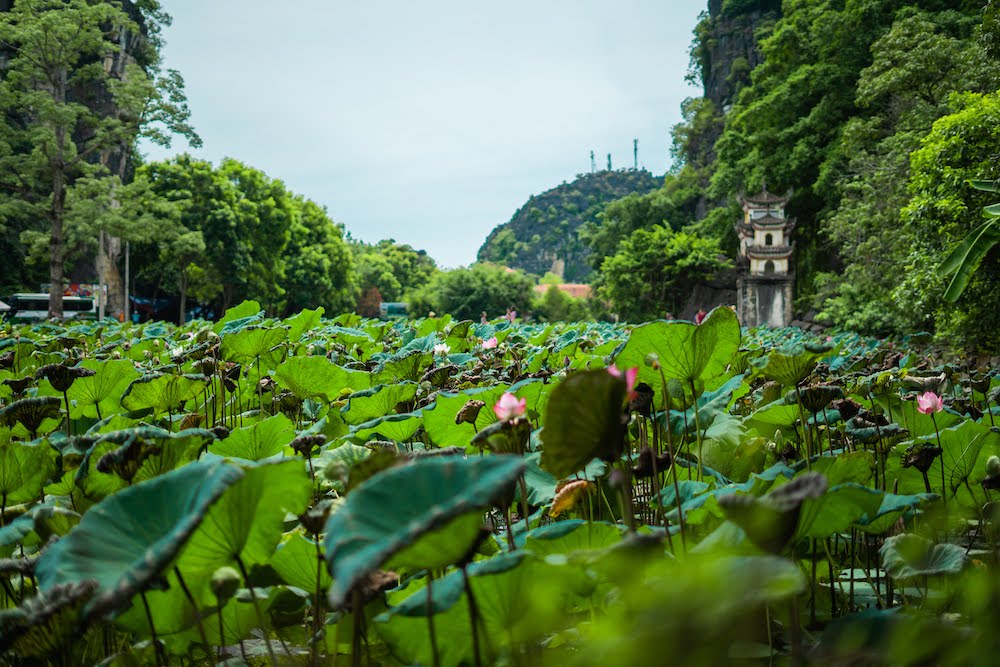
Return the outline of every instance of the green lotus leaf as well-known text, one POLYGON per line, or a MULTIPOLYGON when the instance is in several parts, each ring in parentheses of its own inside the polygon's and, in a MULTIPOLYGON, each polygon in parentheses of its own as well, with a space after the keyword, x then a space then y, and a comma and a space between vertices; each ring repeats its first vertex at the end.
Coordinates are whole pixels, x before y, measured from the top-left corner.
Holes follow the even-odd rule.
MULTIPOLYGON (((949 504, 955 501, 975 514, 983 503, 984 498, 978 487, 986 476, 986 461, 991 456, 1000 454, 1000 431, 990 427, 988 421, 984 424, 968 419, 958 425, 940 430, 940 445, 943 451, 928 472, 932 492, 946 496, 949 504), (943 460, 946 488, 942 489, 940 465, 943 460)), ((938 438, 932 434, 899 444, 888 454, 885 473, 888 485, 899 493, 915 495, 926 491, 922 475, 916 468, 903 468, 903 455, 908 448, 915 445, 937 446, 938 438)))
POLYGON ((14 658, 17 664, 43 664, 55 656, 65 656, 65 646, 78 640, 81 626, 81 611, 94 594, 96 587, 93 581, 84 581, 58 586, 26 600, 17 608, 0 611, 0 649, 7 658, 14 658))
POLYGON ((282 413, 279 413, 246 427, 234 429, 225 439, 217 441, 209 446, 208 451, 219 456, 243 459, 250 461, 257 461, 281 454, 286 446, 293 440, 296 434, 293 422, 282 413))
POLYGON ((741 337, 739 323, 734 312, 726 307, 712 309, 700 325, 679 321, 657 321, 643 324, 633 329, 622 349, 614 358, 615 364, 622 369, 639 367, 639 381, 658 388, 663 383, 659 372, 645 363, 648 354, 656 355, 664 376, 681 381, 686 386, 697 380, 708 380, 723 374, 739 349, 741 337))
POLYGON ((319 307, 314 310, 308 309, 304 309, 295 315, 282 320, 282 324, 288 327, 288 340, 293 343, 297 343, 307 331, 314 329, 320 322, 325 311, 324 307, 319 307))
MULTIPOLYGON (((469 584, 473 591, 483 624, 482 635, 489 638, 484 664, 497 664, 497 650, 517 650, 517 646, 537 640, 561 610, 568 569, 546 563, 522 551, 499 555, 469 566, 469 584)), ((431 608, 437 612, 433 618, 438 633, 439 664, 443 667, 474 663, 469 627, 468 604, 461 573, 455 571, 433 582, 431 608)), ((427 628, 427 589, 418 589, 388 612, 376 618, 375 627, 380 636, 387 642, 394 655, 405 664, 434 664, 427 628)))
POLYGON ((883 566, 890 575, 901 580, 917 577, 956 574, 962 570, 969 561, 964 548, 954 544, 936 544, 920 536, 911 534, 903 534, 886 538, 879 551, 883 561, 883 566))
MULTIPOLYGON (((311 495, 309 478, 302 460, 293 459, 280 462, 257 464, 242 470, 242 475, 208 511, 200 524, 190 537, 174 563, 201 609, 216 604, 210 585, 212 574, 220 567, 238 565, 237 557, 248 570, 269 562, 282 535, 285 517, 289 514, 299 515, 305 512, 311 495)), ((194 624, 194 611, 179 585, 176 575, 172 570, 166 577, 168 589, 147 592, 147 597, 157 630, 165 633, 183 630, 194 624)), ((117 620, 121 626, 133 632, 148 632, 148 624, 142 609, 133 608, 117 620)))
POLYGON ((222 318, 213 327, 215 333, 219 334, 225 332, 237 330, 242 327, 263 320, 263 315, 261 307, 258 302, 251 300, 247 300, 226 310, 222 318))
POLYGON ((506 390, 505 386, 494 386, 467 390, 457 393, 441 392, 437 394, 432 405, 423 409, 424 427, 434 444, 440 447, 457 446, 465 448, 476 433, 497 421, 492 407, 506 390), (474 424, 464 423, 456 423, 456 417, 469 400, 482 400, 486 404, 478 413, 474 424))
POLYGON ((280 354, 272 354, 271 350, 287 339, 288 331, 282 327, 259 327, 255 326, 241 329, 223 336, 220 351, 224 359, 245 363, 251 363, 256 360, 265 359, 265 366, 278 360, 280 354))
POLYGON ((77 379, 94 375, 94 370, 85 367, 75 366, 70 366, 63 364, 49 364, 38 369, 35 374, 36 378, 45 378, 57 392, 66 392, 74 383, 77 379))
POLYGON ((936 501, 941 497, 936 494, 929 494, 925 493, 912 495, 900 495, 884 492, 881 504, 875 514, 863 517, 856 524, 859 529, 872 534, 882 534, 895 526, 898 520, 915 511, 923 504, 936 501))
POLYGON ((232 465, 192 463, 179 469, 123 490, 105 499, 85 514, 79 525, 66 536, 45 550, 37 562, 36 571, 40 590, 45 593, 60 586, 93 580, 97 585, 97 591, 84 610, 88 617, 104 615, 127 607, 133 596, 150 588, 174 560, 185 543, 204 519, 210 507, 234 484, 243 477, 242 470, 232 465))
POLYGON ((744 530, 749 540, 762 549, 774 554, 781 553, 796 533, 801 508, 806 501, 821 497, 827 490, 827 479, 819 473, 806 473, 771 491, 761 498, 733 493, 718 497, 718 502, 728 519, 744 530))
POLYGON ((162 374, 152 374, 136 379, 130 384, 121 398, 121 405, 127 410, 135 412, 150 409, 156 414, 181 412, 184 404, 200 395, 204 391, 207 380, 202 376, 162 374))
POLYGON ((312 592, 317 591, 317 577, 319 578, 321 590, 326 591, 333 582, 324 564, 322 552, 317 543, 298 533, 293 533, 280 543, 270 563, 281 578, 288 584, 312 592))
POLYGON ((34 439, 45 420, 58 418, 61 414, 61 402, 59 398, 51 396, 40 396, 21 399, 9 404, 0 410, 0 424, 12 427, 16 424, 21 424, 34 439))
POLYGON ((352 394, 348 398, 348 405, 341 409, 341 415, 348 424, 357 425, 394 413, 398 404, 412 401, 416 395, 418 385, 413 382, 399 382, 388 385, 381 385, 352 394))
POLYGON ((357 583, 374 570, 403 550, 419 549, 420 540, 458 519, 462 524, 448 537, 449 547, 430 562, 408 564, 417 567, 441 567, 462 558, 477 538, 481 522, 481 512, 505 493, 524 470, 524 463, 515 456, 490 456, 481 458, 436 457, 419 459, 408 465, 392 468, 377 475, 355 488, 347 497, 343 505, 329 520, 326 527, 325 547, 327 563, 335 581, 330 593, 332 603, 338 607, 357 583), (475 517, 474 531, 469 534, 468 516, 475 517))
POLYGON ((623 412, 626 390, 625 380, 602 370, 577 372, 567 377, 554 388, 549 397, 543 429, 541 436, 543 447, 540 463, 542 468, 561 479, 583 468, 595 457, 608 461, 615 461, 623 450, 626 430, 623 412))
POLYGON ((380 417, 351 428, 350 437, 357 442, 365 442, 377 436, 399 443, 410 441, 422 424, 422 415, 419 411, 405 414, 393 414, 380 417))
POLYGON ((517 535, 515 541, 518 547, 522 547, 540 557, 555 554, 571 554, 577 552, 605 549, 620 544, 624 530, 624 526, 598 521, 591 522, 582 520, 565 520, 546 525, 517 535))
POLYGON ((111 415, 118 406, 119 400, 131 382, 139 377, 140 373, 129 360, 102 360, 88 359, 81 362, 80 366, 96 371, 94 375, 78 379, 70 388, 67 393, 70 400, 75 402, 81 416, 101 418, 111 415))
MULTIPOLYGON (((373 382, 380 384, 390 384, 401 381, 418 381, 429 367, 434 363, 433 355, 420 347, 407 352, 405 347, 396 356, 381 363, 375 370, 373 374, 373 382)), ((432 337, 429 339, 431 346, 436 339, 432 337)))
MULTIPOLYGON (((551 502, 554 498, 559 480, 550 473, 540 467, 541 452, 532 452, 524 457, 526 467, 524 475, 526 489, 529 503, 533 505, 545 505, 551 502)), ((608 470, 608 463, 593 458, 583 469, 570 475, 592 480, 596 480, 604 476, 608 470)), ((520 488, 518 488, 518 497, 520 494, 520 488)))
POLYGON ((776 381, 787 387, 795 387, 812 373, 819 359, 826 355, 830 351, 826 350, 817 352, 809 351, 802 345, 796 345, 772 351, 765 357, 757 360, 761 375, 769 379, 776 381))
POLYGON ((46 443, 27 443, 8 440, 0 443, 0 492, 5 506, 39 499, 45 485, 53 478, 58 476, 58 452, 46 443))
POLYGON ((866 517, 876 515, 883 500, 883 492, 855 483, 844 483, 833 487, 819 497, 807 498, 802 504, 795 536, 799 538, 805 537, 821 539, 846 531, 854 524, 866 517))
POLYGON ((363 372, 346 369, 333 363, 323 356, 295 356, 287 359, 278 366, 274 374, 275 382, 288 389, 299 399, 320 398, 328 401, 336 399, 345 389, 349 393, 370 387, 371 382, 369 375, 363 372))

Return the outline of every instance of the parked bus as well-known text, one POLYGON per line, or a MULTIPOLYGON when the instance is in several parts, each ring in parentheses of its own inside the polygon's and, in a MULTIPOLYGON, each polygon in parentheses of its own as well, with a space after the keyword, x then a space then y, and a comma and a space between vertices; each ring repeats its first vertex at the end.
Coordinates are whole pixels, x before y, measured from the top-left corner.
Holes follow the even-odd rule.
MULTIPOLYGON (((48 293, 17 293, 12 296, 7 318, 14 321, 41 321, 48 318, 49 298, 48 293)), ((63 319, 96 319, 98 315, 96 299, 88 297, 63 296, 63 319)))

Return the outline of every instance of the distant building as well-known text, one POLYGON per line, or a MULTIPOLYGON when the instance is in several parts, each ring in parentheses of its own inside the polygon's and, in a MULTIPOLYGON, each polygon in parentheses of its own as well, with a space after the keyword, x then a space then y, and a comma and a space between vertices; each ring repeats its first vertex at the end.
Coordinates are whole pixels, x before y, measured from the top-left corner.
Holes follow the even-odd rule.
POLYGON ((791 259, 795 248, 789 237, 795 226, 795 220, 785 216, 785 207, 790 197, 790 192, 781 197, 768 192, 763 184, 761 192, 753 195, 740 195, 739 200, 743 209, 743 218, 735 225, 739 240, 737 264, 739 271, 737 282, 737 312, 742 324, 750 327, 764 325, 775 327, 788 326, 792 320, 792 305, 794 282, 791 259))
POLYGON ((588 298, 591 294, 591 287, 589 284, 575 283, 554 284, 556 285, 544 284, 537 285, 533 288, 536 295, 543 297, 550 287, 555 286, 561 291, 574 298, 588 298))

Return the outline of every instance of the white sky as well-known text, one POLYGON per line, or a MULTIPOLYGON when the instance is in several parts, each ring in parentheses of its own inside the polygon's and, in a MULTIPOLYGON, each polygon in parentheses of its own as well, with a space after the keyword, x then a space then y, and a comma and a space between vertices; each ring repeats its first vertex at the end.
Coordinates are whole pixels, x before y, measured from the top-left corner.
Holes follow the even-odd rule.
MULTIPOLYGON (((328 208, 355 238, 371 242, 387 237, 427 250, 444 268, 470 264, 490 229, 507 220, 527 198, 590 170, 590 149, 603 169, 610 151, 615 168, 632 166, 632 138, 639 138, 639 164, 660 175, 669 167, 670 127, 680 120, 681 100, 700 93, 684 82, 693 30, 705 0, 508 0, 502 3, 477 0, 161 0, 175 21, 165 32, 164 66, 179 70, 185 78, 193 123, 205 144, 193 154, 217 162, 227 156, 242 160, 328 208)), ((149 146, 146 157, 159 160, 190 149, 180 140, 169 151, 149 146)))

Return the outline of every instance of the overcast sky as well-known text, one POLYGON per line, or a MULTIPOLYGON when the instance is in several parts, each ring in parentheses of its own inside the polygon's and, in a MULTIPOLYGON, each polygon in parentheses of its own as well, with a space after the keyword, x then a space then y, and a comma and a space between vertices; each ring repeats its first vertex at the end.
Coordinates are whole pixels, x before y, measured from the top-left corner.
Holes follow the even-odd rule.
MULTIPOLYGON (((670 127, 680 120, 681 101, 700 92, 684 83, 692 32, 705 2, 697 0, 510 0, 501 3, 472 0, 161 0, 174 22, 165 32, 164 64, 184 75, 194 125, 205 145, 192 153, 216 163, 225 156, 240 159, 326 207, 354 237, 371 243, 386 237, 424 249, 445 268, 469 264, 492 227, 508 220, 527 198, 590 170, 591 149, 602 169, 610 151, 615 169, 632 165, 632 138, 639 138, 639 164, 659 175, 669 167, 670 127)), ((161 159, 190 149, 180 140, 169 151, 147 146, 148 159, 161 159)))

